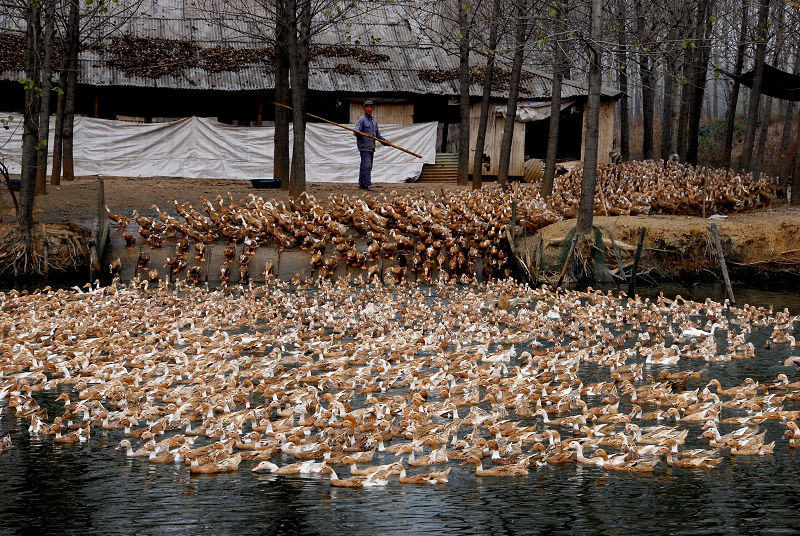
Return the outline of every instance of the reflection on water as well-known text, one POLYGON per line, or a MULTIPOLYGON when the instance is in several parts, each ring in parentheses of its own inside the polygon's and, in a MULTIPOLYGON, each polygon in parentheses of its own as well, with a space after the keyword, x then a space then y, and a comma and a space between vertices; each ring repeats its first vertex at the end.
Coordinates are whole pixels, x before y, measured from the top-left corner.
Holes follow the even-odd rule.
MULTIPOLYGON (((384 489, 358 490, 331 488, 326 480, 254 475, 244 465, 238 474, 190 477, 184 467, 153 465, 141 460, 130 460, 113 450, 91 445, 81 448, 58 448, 30 445, 19 431, 13 433, 16 448, 4 457, 0 475, 2 533, 47 532, 121 534, 185 534, 192 532, 223 534, 435 534, 618 533, 623 529, 637 534, 774 533, 796 534, 800 518, 797 496, 798 457, 780 441, 773 456, 733 461, 710 473, 660 467, 652 476, 607 472, 599 468, 573 465, 543 467, 525 477, 509 479, 476 478, 468 468, 454 466, 449 483, 438 487, 406 486, 394 482, 384 489)), ((781 435, 781 427, 767 425, 768 437, 781 435)))
MULTIPOLYGON (((385 489, 333 489, 326 479, 251 474, 255 462, 243 462, 237 474, 191 476, 183 465, 158 465, 127 457, 112 448, 122 438, 119 432, 96 430, 87 446, 54 447, 51 440, 31 440, 24 423, 3 410, 0 437, 10 432, 15 448, 0 457, 0 533, 133 534, 533 534, 797 534, 800 529, 800 503, 797 499, 797 484, 800 477, 800 453, 789 449, 783 437, 784 424, 766 421, 767 441, 777 440, 773 457, 728 459, 714 472, 696 472, 659 465, 653 475, 626 474, 573 464, 541 467, 524 478, 476 478, 471 468, 454 463, 448 484, 434 487, 402 485, 393 479, 385 489)), ((764 382, 787 370, 781 365, 790 349, 760 350, 767 331, 753 331, 758 359, 709 365, 709 377, 718 377, 724 385, 740 384, 747 376, 764 382)), ((798 294, 737 290, 739 302, 770 303, 800 312, 798 294)), ((706 440, 697 440, 702 423, 691 423, 686 448, 706 447, 706 440)), ((55 392, 37 394, 41 405, 56 408, 55 392)), ((395 461, 393 454, 376 454, 375 464, 395 461)))
MULTIPOLYGON (((794 313, 800 313, 800 293, 795 287, 784 286, 777 288, 732 287, 737 305, 747 304, 767 307, 771 305, 777 310, 787 308, 794 313)), ((678 294, 685 298, 701 302, 708 298, 721 303, 728 297, 723 282, 707 283, 689 284, 668 283, 654 287, 644 286, 646 287, 637 286, 636 293, 644 297, 656 297, 663 292, 664 296, 671 298, 678 294)), ((608 289, 616 289, 616 286, 601 286, 597 288, 608 289)))

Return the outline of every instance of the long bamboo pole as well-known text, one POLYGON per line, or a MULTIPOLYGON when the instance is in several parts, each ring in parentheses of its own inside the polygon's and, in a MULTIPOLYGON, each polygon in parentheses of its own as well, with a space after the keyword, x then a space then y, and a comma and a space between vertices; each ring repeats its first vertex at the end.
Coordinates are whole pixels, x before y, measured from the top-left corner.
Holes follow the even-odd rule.
MULTIPOLYGON (((319 120, 345 129, 375 140, 381 142, 381 143, 397 149, 407 153, 418 158, 422 158, 421 155, 387 141, 365 133, 352 128, 310 113, 306 113, 308 116, 319 120)), ((292 110, 293 108, 287 105, 279 103, 273 101, 272 103, 276 105, 287 109, 292 110)))

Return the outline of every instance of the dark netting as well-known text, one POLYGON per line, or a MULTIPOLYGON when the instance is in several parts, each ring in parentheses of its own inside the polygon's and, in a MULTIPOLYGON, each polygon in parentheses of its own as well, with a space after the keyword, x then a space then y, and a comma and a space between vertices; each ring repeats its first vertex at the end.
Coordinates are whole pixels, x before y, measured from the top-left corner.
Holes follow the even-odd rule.
MULTIPOLYGON (((763 68, 763 72, 761 92, 766 95, 783 100, 800 101, 800 75, 795 75, 765 64, 763 68)), ((755 69, 739 76, 721 69, 722 73, 748 87, 752 88, 755 69)))

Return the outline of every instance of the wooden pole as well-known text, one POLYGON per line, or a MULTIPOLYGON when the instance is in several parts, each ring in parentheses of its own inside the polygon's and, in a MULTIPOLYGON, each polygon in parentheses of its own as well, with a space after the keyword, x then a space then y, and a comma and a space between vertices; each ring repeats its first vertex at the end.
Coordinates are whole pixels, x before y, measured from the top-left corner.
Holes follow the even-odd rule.
POLYGON ((49 273, 49 244, 47 238, 46 225, 42 223, 43 247, 43 273, 46 281, 49 273))
POLYGON ((712 222, 711 227, 718 259, 720 264, 728 296, 730 300, 731 304, 735 304, 735 300, 726 265, 717 226, 712 222))
POLYGON ((706 211, 707 189, 707 174, 706 174, 703 179, 702 184, 703 182, 703 187, 702 212, 702 216, 705 220, 706 216, 706 211))
POLYGON ((572 256, 578 239, 578 235, 577 230, 573 236, 566 258, 565 262, 562 268, 556 287, 560 287, 562 283, 564 278, 572 256))
MULTIPOLYGON (((308 116, 319 120, 345 129, 380 142, 385 145, 395 148, 418 158, 422 158, 421 155, 387 141, 378 138, 344 125, 332 121, 310 113, 306 113, 308 116)), ((273 104, 290 110, 294 109, 292 107, 279 103, 273 101, 273 104)))
POLYGON ((540 232, 537 248, 537 254, 536 269, 535 280, 538 285, 538 278, 539 272, 542 268, 543 260, 543 238, 540 232))
POLYGON ((629 282, 628 291, 628 296, 632 297, 635 292, 636 279, 638 270, 638 266, 641 253, 643 246, 644 239, 646 231, 646 227, 642 227, 639 239, 635 253, 633 262, 632 271, 629 282))

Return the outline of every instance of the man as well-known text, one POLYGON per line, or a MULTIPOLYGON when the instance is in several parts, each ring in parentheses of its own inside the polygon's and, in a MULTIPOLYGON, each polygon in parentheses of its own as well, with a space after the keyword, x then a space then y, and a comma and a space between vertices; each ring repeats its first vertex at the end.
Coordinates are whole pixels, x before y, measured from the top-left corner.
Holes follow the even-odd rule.
MULTIPOLYGON (((371 174, 373 159, 375 148, 375 139, 355 133, 357 140, 357 147, 360 152, 361 158, 359 177, 359 186, 361 189, 374 190, 371 180, 371 174)), ((372 115, 374 108, 374 102, 368 100, 363 104, 364 113, 358 120, 354 129, 379 139, 383 145, 389 145, 380 133, 377 122, 372 115)))

